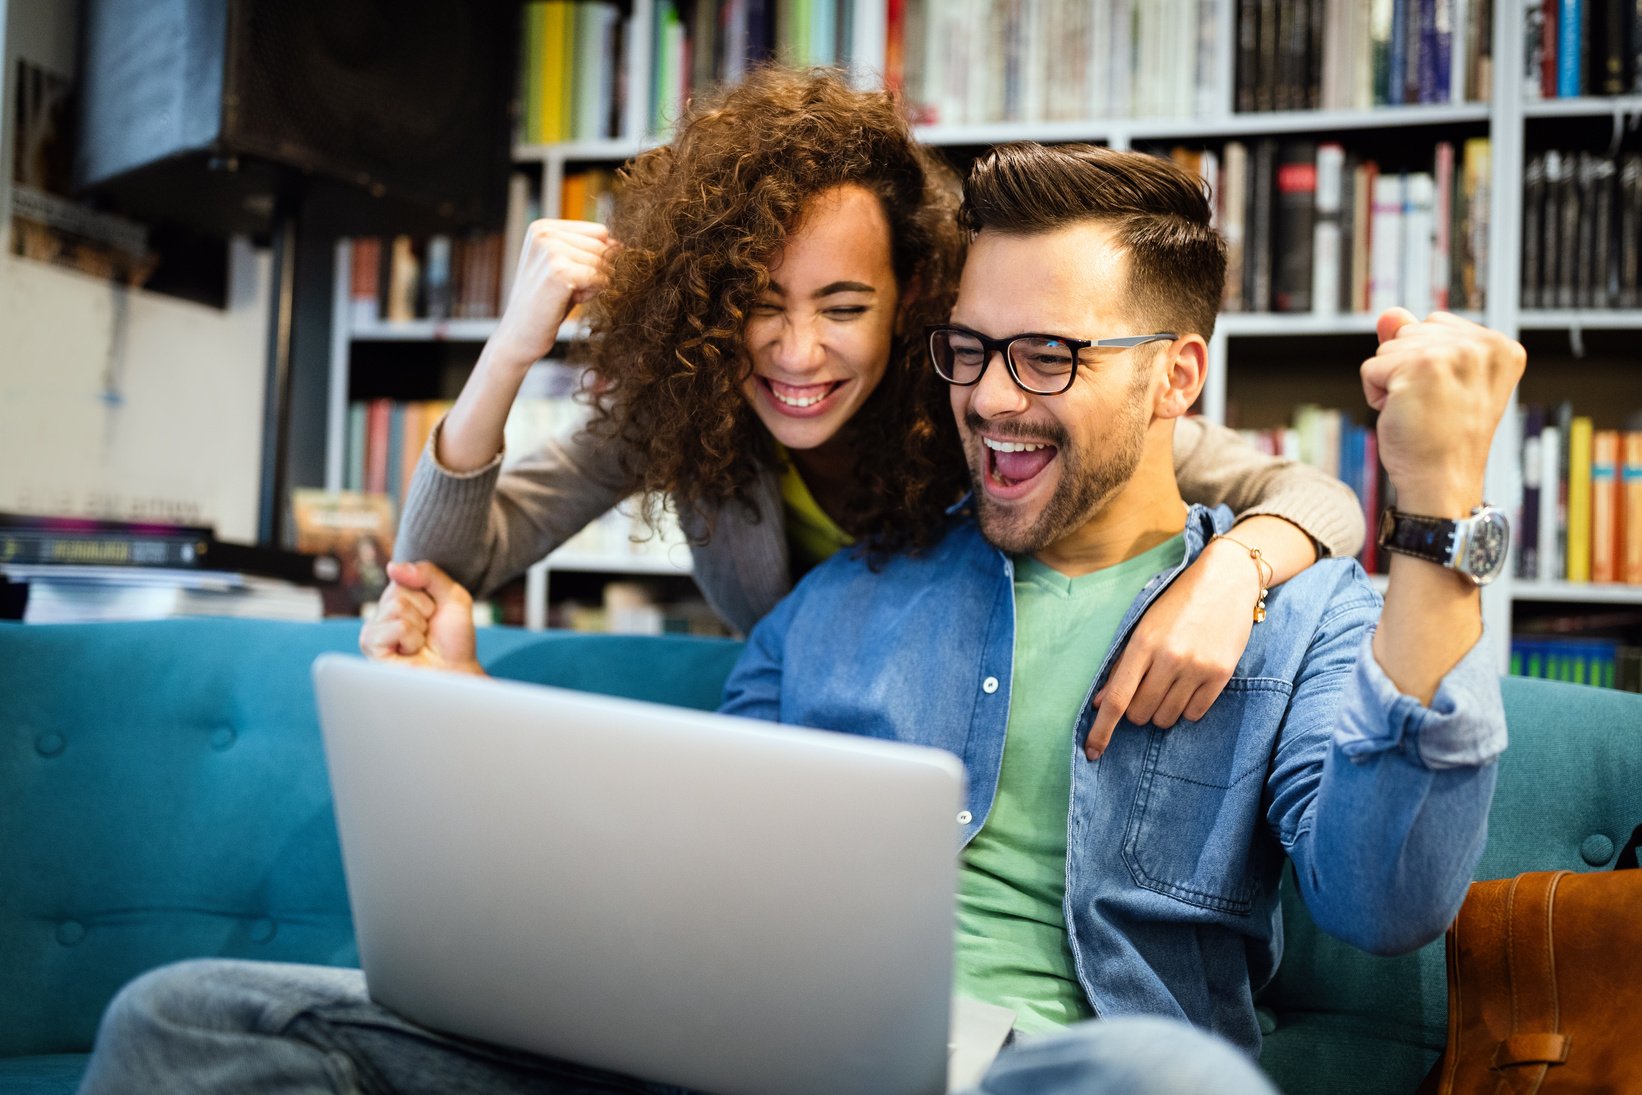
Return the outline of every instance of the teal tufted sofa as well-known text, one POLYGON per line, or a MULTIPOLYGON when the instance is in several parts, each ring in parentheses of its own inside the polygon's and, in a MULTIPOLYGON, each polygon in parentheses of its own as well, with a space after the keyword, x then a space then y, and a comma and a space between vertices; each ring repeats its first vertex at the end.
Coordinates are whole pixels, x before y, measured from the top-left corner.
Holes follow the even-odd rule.
MULTIPOLYGON (((42 627, 0 623, 0 1095, 72 1092, 105 1002, 131 976, 165 962, 205 954, 344 965, 356 960, 308 675, 317 653, 354 648, 358 625, 181 619, 153 623, 42 627)), ((1611 865, 1616 846, 1642 818, 1642 698, 1542 681, 1506 681, 1512 732, 1481 878, 1551 867, 1591 870, 1611 865)), ((1279 975, 1261 998, 1268 1035, 1263 1063, 1289 1093, 1410 1093, 1443 1042, 1445 999, 1442 943, 1396 960, 1371 958, 1320 935, 1297 904, 1287 910, 1288 952, 1279 975)), ((710 709, 740 648, 734 642, 683 637, 639 638, 492 630, 480 634, 480 659, 497 675, 710 709)))

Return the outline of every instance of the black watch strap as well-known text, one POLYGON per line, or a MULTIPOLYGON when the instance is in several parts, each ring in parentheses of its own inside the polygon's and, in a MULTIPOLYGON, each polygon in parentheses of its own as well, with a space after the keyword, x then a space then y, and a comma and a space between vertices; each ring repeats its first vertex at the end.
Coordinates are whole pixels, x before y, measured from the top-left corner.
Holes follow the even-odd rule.
POLYGON ((1379 547, 1447 566, 1452 555, 1453 539, 1457 524, 1453 520, 1402 513, 1388 506, 1382 516, 1378 539, 1379 547))

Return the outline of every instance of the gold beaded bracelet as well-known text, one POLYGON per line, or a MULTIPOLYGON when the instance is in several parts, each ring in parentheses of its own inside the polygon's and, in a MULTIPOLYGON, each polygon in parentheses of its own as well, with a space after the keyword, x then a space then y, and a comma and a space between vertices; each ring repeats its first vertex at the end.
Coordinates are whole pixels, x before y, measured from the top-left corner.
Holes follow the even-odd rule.
POLYGON ((1272 564, 1264 558, 1258 548, 1252 548, 1240 541, 1226 535, 1217 533, 1211 538, 1211 543, 1215 540, 1226 540, 1244 549, 1256 565, 1257 575, 1260 586, 1258 601, 1253 611, 1253 623, 1258 624, 1264 621, 1267 613, 1266 600, 1274 571, 1272 564))

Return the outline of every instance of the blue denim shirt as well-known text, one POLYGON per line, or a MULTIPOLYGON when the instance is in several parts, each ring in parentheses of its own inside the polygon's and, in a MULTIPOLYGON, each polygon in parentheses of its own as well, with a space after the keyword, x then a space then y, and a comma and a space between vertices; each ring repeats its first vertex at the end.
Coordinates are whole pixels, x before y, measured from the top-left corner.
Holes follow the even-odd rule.
MULTIPOLYGON (((1232 679, 1204 719, 1163 729, 1120 723, 1107 750, 1092 763, 1080 751, 1094 714, 1088 703, 1068 716, 1067 761, 1071 784, 1064 911, 1078 978, 1097 1014, 1149 1013, 1183 1018, 1257 1054, 1261 1042, 1252 996, 1274 973, 1283 948, 1278 888, 1284 854, 1292 859, 1307 908, 1322 929, 1371 953, 1404 953, 1440 936, 1459 908, 1482 847, 1505 725, 1496 669, 1481 642, 1445 677, 1429 707, 1397 691, 1369 650, 1381 602, 1355 561, 1329 559, 1274 590, 1232 679)), ((751 717, 941 747, 963 760, 969 777, 967 809, 956 818, 964 844, 984 825, 997 785, 1009 708, 1015 625, 1012 563, 963 515, 936 546, 917 557, 895 557, 877 573, 849 551, 818 567, 756 627, 726 685, 724 711, 751 717)), ((1089 688, 1090 697, 1103 683, 1140 615, 1232 519, 1230 511, 1193 507, 1186 522, 1184 563, 1154 578, 1133 603, 1089 688)))

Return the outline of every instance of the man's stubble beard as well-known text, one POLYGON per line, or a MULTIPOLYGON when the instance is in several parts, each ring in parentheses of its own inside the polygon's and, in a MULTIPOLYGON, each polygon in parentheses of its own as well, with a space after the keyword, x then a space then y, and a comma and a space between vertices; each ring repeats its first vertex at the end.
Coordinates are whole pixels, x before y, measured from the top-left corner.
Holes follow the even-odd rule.
MULTIPOLYGON (((1082 452, 1072 449, 1068 433, 1057 421, 1032 435, 1035 440, 1046 440, 1056 446, 1059 480, 1050 498, 1034 521, 1026 524, 988 496, 983 486, 988 457, 983 446, 978 457, 973 447, 966 446, 978 520, 984 539, 1010 554, 1036 554, 1095 518, 1133 476, 1143 456, 1148 419, 1144 399, 1150 377, 1147 369, 1136 369, 1119 417, 1110 432, 1082 452)), ((971 411, 965 411, 965 425, 972 435, 986 424, 971 411)))

